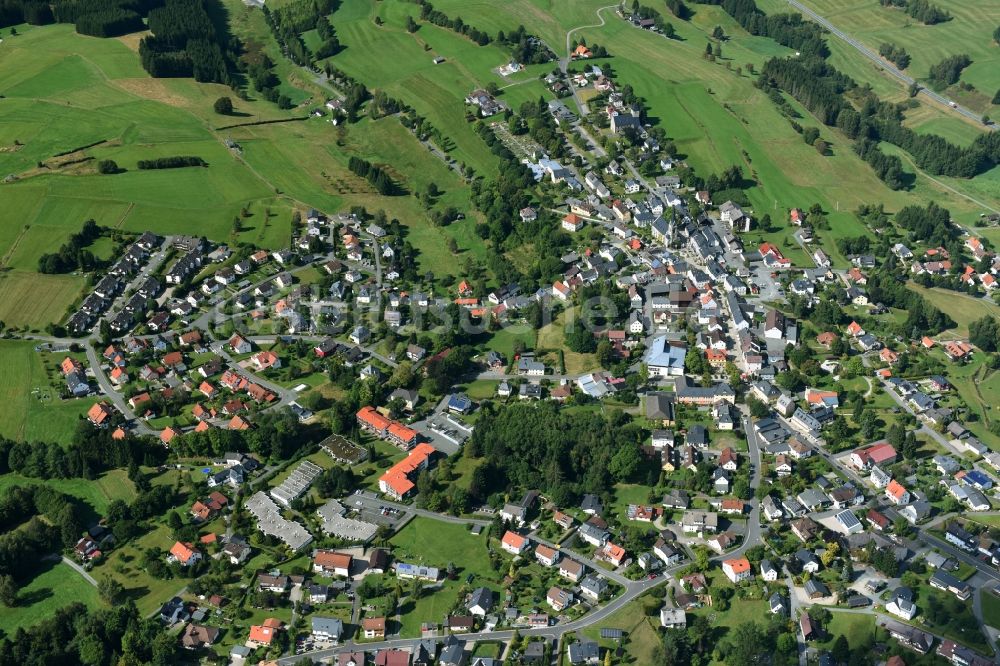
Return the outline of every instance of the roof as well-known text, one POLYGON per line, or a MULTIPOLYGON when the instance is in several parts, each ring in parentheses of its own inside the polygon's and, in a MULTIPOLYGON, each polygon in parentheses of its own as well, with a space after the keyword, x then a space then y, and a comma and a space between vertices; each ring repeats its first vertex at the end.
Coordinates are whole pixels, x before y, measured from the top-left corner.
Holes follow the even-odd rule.
POLYGON ((738 574, 750 571, 751 566, 749 560, 744 557, 739 558, 735 558, 723 561, 723 565, 729 567, 734 573, 738 574))
POLYGON ((502 538, 503 543, 513 548, 520 549, 524 547, 526 543, 526 538, 511 531, 507 531, 502 538))
POLYGON ((886 489, 886 493, 897 499, 899 499, 905 495, 907 491, 903 486, 893 479, 888 485, 886 489))

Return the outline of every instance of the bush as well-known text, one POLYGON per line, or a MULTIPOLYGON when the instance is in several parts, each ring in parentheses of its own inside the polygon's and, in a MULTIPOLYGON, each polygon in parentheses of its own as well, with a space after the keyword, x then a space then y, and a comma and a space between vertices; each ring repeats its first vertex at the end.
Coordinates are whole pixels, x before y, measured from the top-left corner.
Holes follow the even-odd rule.
POLYGON ((225 115, 229 115, 233 113, 233 104, 231 98, 225 96, 217 99, 214 104, 214 111, 218 114, 225 115))
POLYGON ((107 175, 112 174, 116 174, 122 171, 114 160, 101 160, 98 164, 99 173, 107 175))

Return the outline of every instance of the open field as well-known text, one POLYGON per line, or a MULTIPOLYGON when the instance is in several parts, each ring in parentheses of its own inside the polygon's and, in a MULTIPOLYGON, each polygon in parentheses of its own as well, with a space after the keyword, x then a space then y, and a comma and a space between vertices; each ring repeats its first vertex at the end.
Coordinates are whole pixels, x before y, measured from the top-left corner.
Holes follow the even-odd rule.
POLYGON ((13 473, 0 475, 0 492, 4 492, 12 486, 18 485, 22 486, 34 484, 45 485, 79 499, 91 507, 93 515, 89 518, 95 518, 105 513, 109 503, 118 499, 128 502, 134 499, 136 495, 135 487, 124 470, 112 470, 94 480, 80 479, 36 479, 13 473))
POLYGON ((28 342, 1 341, 0 346, 0 401, 5 406, 0 412, 0 435, 19 440, 69 442, 74 432, 78 420, 94 402, 95 398, 71 399, 62 401, 49 379, 42 358, 34 349, 34 343, 28 342))
POLYGON ((939 288, 927 288, 910 281, 907 286, 923 296, 955 321, 957 326, 954 330, 958 336, 968 336, 968 325, 986 314, 1000 316, 1000 306, 988 299, 977 298, 950 290, 939 288))
POLYGON ((97 589, 85 580, 82 576, 65 564, 58 562, 44 562, 41 572, 20 590, 20 600, 18 605, 12 608, 0 605, 0 618, 5 634, 13 635, 17 629, 31 626, 44 619, 51 617, 56 610, 72 603, 78 602, 95 609, 100 603, 97 589))
POLYGON ((487 552, 487 536, 486 531, 477 536, 471 534, 466 525, 446 523, 425 518, 417 517, 390 540, 396 550, 396 557, 401 561, 417 563, 444 568, 450 562, 454 563, 460 578, 473 574, 485 580, 495 580, 498 576, 490 567, 487 552))
MULTIPOLYGON (((624 647, 636 664, 647 664, 654 663, 654 651, 660 640, 658 619, 646 616, 643 610, 641 600, 636 600, 628 604, 602 622, 599 627, 617 628, 625 631, 624 647)), ((592 640, 597 640, 603 648, 614 648, 616 642, 606 639, 600 639, 600 628, 594 626, 581 631, 582 635, 592 640)))

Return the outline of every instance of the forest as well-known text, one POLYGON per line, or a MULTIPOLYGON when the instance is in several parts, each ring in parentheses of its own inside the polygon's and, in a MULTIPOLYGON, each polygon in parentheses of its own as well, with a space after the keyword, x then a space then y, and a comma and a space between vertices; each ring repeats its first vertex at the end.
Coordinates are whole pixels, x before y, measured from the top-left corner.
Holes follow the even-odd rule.
POLYGON ((467 444, 466 455, 483 460, 473 477, 470 494, 483 500, 495 491, 516 493, 529 489, 540 489, 558 506, 572 505, 584 492, 608 496, 614 482, 629 481, 639 472, 643 462, 640 446, 648 434, 623 413, 614 409, 606 414, 586 412, 571 412, 549 402, 530 405, 516 404, 505 406, 489 404, 484 407, 473 435, 467 444))
POLYGON ((157 619, 142 619, 133 601, 129 600, 113 607, 92 612, 81 604, 72 604, 62 608, 29 629, 20 629, 0 642, 0 666, 24 666, 28 664, 87 664, 91 666, 168 666, 178 663, 181 657, 179 643, 175 636, 168 635, 157 619))
POLYGON ((886 42, 881 44, 879 48, 879 54, 894 64, 898 69, 903 70, 909 66, 910 62, 910 57, 906 50, 898 45, 886 42))
POLYGON ((230 84, 231 55, 237 45, 234 39, 230 37, 225 22, 213 0, 166 0, 165 5, 149 10, 148 27, 152 35, 143 38, 138 49, 142 65, 152 77, 194 77, 197 81, 230 84), (216 19, 209 12, 210 6, 216 19))

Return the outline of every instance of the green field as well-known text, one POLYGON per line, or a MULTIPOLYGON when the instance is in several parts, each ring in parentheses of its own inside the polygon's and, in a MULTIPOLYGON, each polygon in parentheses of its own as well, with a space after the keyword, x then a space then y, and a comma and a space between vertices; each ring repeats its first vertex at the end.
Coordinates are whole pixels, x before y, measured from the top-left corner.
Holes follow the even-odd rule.
POLYGON ((496 579, 496 574, 490 566, 486 548, 487 540, 486 531, 477 536, 473 535, 465 524, 453 524, 427 518, 417 517, 392 538, 391 542, 395 548, 394 555, 398 560, 445 568, 449 562, 454 563, 460 578, 472 574, 487 580, 496 579))
POLYGON ((1000 598, 989 592, 984 591, 981 599, 984 623, 995 628, 1000 628, 1000 598))
MULTIPOLYGON (((53 383, 61 380, 58 373, 54 373, 50 381, 42 355, 34 351, 34 342, 0 341, 0 399, 5 407, 0 412, 0 435, 17 440, 69 442, 76 428, 79 419, 96 400, 92 398, 61 400, 53 383)), ((58 362, 53 355, 48 364, 58 362)))
POLYGON ((91 608, 96 608, 100 603, 97 589, 89 583, 78 573, 65 564, 57 562, 45 562, 41 573, 34 578, 20 590, 19 604, 12 608, 0 605, 0 622, 6 635, 13 635, 17 629, 31 626, 44 619, 51 617, 56 610, 72 603, 81 603, 91 608))
POLYGON ((118 499, 129 502, 135 498, 136 494, 134 485, 124 470, 112 470, 94 480, 78 479, 55 479, 45 480, 32 478, 13 473, 0 475, 0 492, 4 492, 10 487, 16 485, 44 484, 81 500, 93 509, 93 519, 104 514, 109 503, 118 499))
POLYGON ((862 645, 873 640, 875 632, 875 615, 867 614, 838 612, 831 609, 832 619, 824 628, 827 638, 825 642, 830 646, 840 636, 846 636, 850 646, 862 645))

